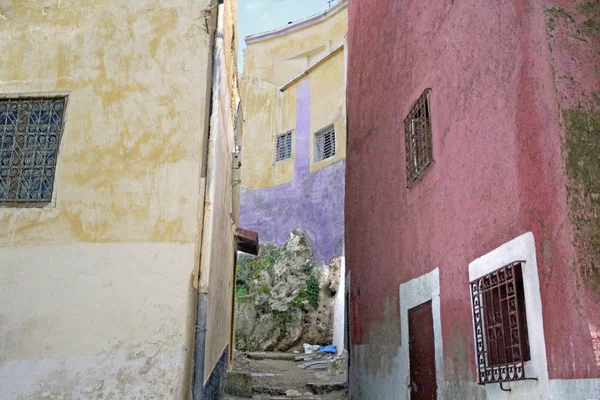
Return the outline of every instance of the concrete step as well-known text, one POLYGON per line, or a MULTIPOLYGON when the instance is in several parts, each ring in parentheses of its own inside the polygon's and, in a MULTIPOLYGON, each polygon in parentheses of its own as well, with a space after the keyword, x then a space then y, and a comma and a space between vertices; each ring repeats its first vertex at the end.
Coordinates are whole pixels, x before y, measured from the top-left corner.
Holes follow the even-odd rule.
POLYGON ((257 360, 283 360, 294 361, 299 354, 279 352, 249 352, 244 354, 250 359, 257 360))

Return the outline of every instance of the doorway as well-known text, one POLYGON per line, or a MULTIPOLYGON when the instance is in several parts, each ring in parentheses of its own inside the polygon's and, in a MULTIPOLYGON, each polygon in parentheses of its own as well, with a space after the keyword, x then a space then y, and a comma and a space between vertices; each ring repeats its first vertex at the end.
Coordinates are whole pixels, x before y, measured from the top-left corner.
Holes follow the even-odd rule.
POLYGON ((432 310, 432 300, 428 301, 408 310, 410 382, 410 386, 411 400, 437 400, 437 389, 436 372, 433 317, 432 310))

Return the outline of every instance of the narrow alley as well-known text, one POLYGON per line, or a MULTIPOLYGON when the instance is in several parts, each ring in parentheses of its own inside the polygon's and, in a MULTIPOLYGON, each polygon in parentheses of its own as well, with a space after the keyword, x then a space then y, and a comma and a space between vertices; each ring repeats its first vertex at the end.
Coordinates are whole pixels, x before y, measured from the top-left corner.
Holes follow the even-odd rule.
POLYGON ((251 395, 253 399, 269 400, 286 399, 294 398, 302 400, 342 400, 347 398, 345 365, 331 361, 332 357, 315 357, 303 356, 297 353, 260 352, 262 353, 239 353, 235 359, 234 373, 228 376, 225 381, 223 399, 238 399, 247 398, 251 395))
POLYGON ((600 0, 0 0, 0 369, 0 400, 600 400, 600 0))

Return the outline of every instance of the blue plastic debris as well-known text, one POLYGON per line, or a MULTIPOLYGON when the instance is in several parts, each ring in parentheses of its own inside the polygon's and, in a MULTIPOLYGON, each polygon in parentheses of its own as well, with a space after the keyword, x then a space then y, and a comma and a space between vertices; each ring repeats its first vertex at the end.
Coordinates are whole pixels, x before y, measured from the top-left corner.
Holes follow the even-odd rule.
POLYGON ((325 353, 336 353, 337 351, 337 349, 335 345, 328 345, 326 346, 321 346, 318 351, 318 352, 325 353))

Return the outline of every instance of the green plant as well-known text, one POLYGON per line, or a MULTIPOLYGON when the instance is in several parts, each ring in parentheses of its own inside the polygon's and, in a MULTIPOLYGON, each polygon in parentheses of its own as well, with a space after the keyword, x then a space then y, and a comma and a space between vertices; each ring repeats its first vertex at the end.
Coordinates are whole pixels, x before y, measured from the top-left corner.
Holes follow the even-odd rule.
POLYGON ((249 294, 248 287, 243 283, 237 282, 236 287, 236 297, 241 297, 248 296, 249 294))
POLYGON ((298 296, 294 300, 292 304, 296 306, 300 306, 307 300, 315 309, 318 305, 320 288, 319 290, 319 284, 317 279, 314 275, 310 275, 306 282, 307 288, 299 292, 298 296))
POLYGON ((302 266, 302 272, 307 274, 311 273, 314 267, 314 265, 309 261, 302 266))
POLYGON ((270 295, 270 289, 264 286, 260 286, 257 291, 260 294, 265 294, 270 295))
POLYGON ((307 290, 306 288, 308 299, 311 303, 311 304, 315 305, 318 303, 320 290, 319 285, 317 278, 313 275, 310 275, 307 281, 307 290))
POLYGON ((254 279, 258 279, 263 269, 270 273, 274 272, 273 271, 274 265, 280 256, 280 250, 275 249, 267 252, 264 256, 260 256, 249 262, 248 266, 254 279))

